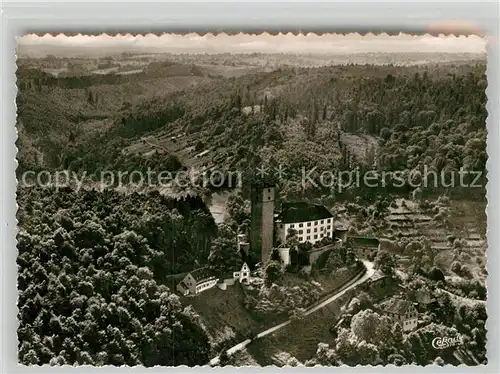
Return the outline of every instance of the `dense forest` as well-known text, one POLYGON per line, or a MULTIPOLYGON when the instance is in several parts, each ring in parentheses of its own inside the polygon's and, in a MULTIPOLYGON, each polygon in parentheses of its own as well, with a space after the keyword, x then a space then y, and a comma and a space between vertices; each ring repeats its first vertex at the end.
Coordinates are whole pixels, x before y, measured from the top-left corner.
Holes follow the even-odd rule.
POLYGON ((209 350, 208 338, 197 322, 197 316, 192 310, 183 308, 178 298, 165 284, 166 275, 190 270, 207 262, 212 237, 216 234, 216 226, 202 201, 196 198, 181 200, 169 200, 156 193, 148 195, 121 195, 115 192, 82 191, 78 193, 71 190, 30 189, 18 191, 20 231, 18 235, 19 339, 19 359, 24 364, 52 364, 175 365, 201 365, 207 363, 209 350))
MULTIPOLYGON (((262 164, 271 166, 286 165, 288 173, 281 182, 284 196, 290 198, 330 195, 335 192, 335 186, 305 189, 299 184, 302 168, 314 169, 317 177, 321 172, 356 168, 408 172, 426 167, 439 173, 443 171, 473 170, 483 173, 481 181, 485 184, 486 146, 486 87, 485 65, 445 65, 398 68, 387 66, 346 66, 309 69, 285 68, 269 73, 252 74, 238 78, 218 79, 191 89, 178 91, 165 96, 148 100, 121 111, 113 126, 96 138, 83 141, 73 137, 61 151, 59 167, 98 173, 102 169, 152 168, 173 171, 183 169, 175 155, 164 153, 155 157, 140 157, 124 155, 120 151, 128 145, 136 143, 143 135, 186 134, 186 147, 196 146, 198 151, 207 150, 216 152, 211 164, 221 169, 248 170, 262 164), (374 145, 358 152, 342 138, 345 133, 374 139, 374 145), (251 108, 251 113, 243 112, 243 108, 251 108)), ((413 189, 406 185, 393 191, 406 194, 413 189)), ((345 191, 349 196, 360 195, 360 190, 345 191)))

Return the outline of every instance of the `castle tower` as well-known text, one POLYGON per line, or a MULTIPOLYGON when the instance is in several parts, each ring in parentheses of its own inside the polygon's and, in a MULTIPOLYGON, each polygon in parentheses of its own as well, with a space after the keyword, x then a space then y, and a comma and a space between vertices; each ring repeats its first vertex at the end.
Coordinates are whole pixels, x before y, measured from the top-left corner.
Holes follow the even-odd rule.
POLYGON ((251 217, 250 240, 250 249, 252 253, 256 255, 259 260, 264 265, 269 259, 271 254, 274 242, 274 216, 275 194, 275 185, 262 185, 260 186, 252 186, 251 195, 251 217))

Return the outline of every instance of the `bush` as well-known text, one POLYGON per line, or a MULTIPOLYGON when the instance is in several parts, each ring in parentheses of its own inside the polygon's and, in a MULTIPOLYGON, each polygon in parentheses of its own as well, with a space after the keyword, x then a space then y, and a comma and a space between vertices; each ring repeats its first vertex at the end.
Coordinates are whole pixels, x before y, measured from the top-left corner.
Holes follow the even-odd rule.
POLYGON ((452 263, 450 270, 455 273, 458 274, 461 272, 462 266, 458 261, 456 261, 452 263))
POLYGON ((441 281, 444 282, 445 280, 445 276, 443 272, 438 268, 437 267, 433 267, 429 272, 428 274, 428 278, 437 282, 437 281, 441 281))
POLYGON ((283 267, 280 262, 276 261, 270 261, 265 270, 265 280, 267 285, 270 285, 279 281, 282 280, 283 276, 283 267))
POLYGON ((472 275, 470 271, 466 265, 461 265, 458 261, 454 261, 451 266, 451 271, 452 271, 458 275, 469 279, 473 276, 472 275))
POLYGON ((195 151, 198 152, 202 151, 204 148, 205 147, 203 142, 199 140, 196 144, 195 147, 195 151))

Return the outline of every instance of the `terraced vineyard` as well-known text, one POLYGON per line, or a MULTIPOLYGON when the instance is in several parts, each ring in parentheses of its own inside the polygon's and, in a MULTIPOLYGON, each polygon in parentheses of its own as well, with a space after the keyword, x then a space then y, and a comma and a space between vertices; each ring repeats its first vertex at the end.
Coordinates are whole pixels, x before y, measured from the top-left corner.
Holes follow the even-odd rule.
MULTIPOLYGON (((426 208, 414 201, 399 199, 389 209, 389 213, 386 217, 390 228, 381 235, 386 234, 388 239, 397 239, 412 242, 427 242, 430 246, 434 255, 431 261, 444 272, 444 274, 451 277, 456 276, 450 269, 453 262, 458 261, 469 269, 473 278, 485 279, 485 270, 484 272, 487 245, 486 240, 486 216, 485 212, 486 204, 482 202, 472 201, 451 201, 448 206, 434 207, 434 210, 426 208)), ((415 254, 405 250, 401 255, 399 261, 401 266, 411 265, 411 261, 415 260, 415 254)))

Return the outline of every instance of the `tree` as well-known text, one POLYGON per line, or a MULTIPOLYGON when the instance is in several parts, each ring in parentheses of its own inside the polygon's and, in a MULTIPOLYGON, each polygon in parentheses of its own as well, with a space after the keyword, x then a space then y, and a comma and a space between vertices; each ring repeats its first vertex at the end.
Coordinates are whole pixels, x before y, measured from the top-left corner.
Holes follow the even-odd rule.
POLYGON ((338 362, 336 358, 335 350, 334 349, 330 349, 328 344, 322 343, 318 343, 318 345, 316 353, 314 358, 315 358, 317 364, 324 366, 337 366, 338 362))
POLYGON ((217 237, 212 243, 208 260, 210 268, 215 271, 221 273, 226 272, 231 269, 241 266, 241 261, 242 261, 240 253, 237 250, 235 239, 232 239, 224 237, 217 237))
POLYGON ((379 352, 377 346, 374 345, 365 341, 361 341, 356 348, 357 354, 359 358, 358 364, 363 365, 376 365, 380 363, 379 352))
POLYGON ((389 320, 384 317, 381 317, 378 313, 374 312, 370 309, 366 309, 357 313, 357 314, 353 316, 351 323, 351 327, 354 334, 358 337, 360 341, 365 341, 369 343, 376 343, 382 341, 387 341, 391 330, 391 325, 389 320))
POLYGON ((265 281, 267 285, 270 285, 282 279, 283 275, 283 269, 281 263, 277 261, 270 261, 266 267, 265 270, 265 281))
POLYGON ((175 201, 153 194, 120 195, 113 191, 96 192, 91 190, 73 191, 69 189, 34 189, 19 194, 22 229, 28 233, 19 236, 19 322, 18 335, 20 342, 19 361, 26 364, 45 364, 58 365, 75 363, 93 365, 203 365, 209 358, 209 343, 207 334, 199 324, 199 316, 183 306, 165 285, 157 281, 172 273, 171 257, 181 263, 188 262, 191 269, 195 253, 205 252, 202 246, 196 247, 197 237, 192 231, 206 228, 204 239, 210 239, 211 225, 197 208, 194 200, 175 201), (25 249, 35 246, 39 247, 37 251, 25 249), (44 213, 40 213, 38 206, 43 207, 44 213), (31 199, 37 201, 33 206, 31 199))
POLYGON ((229 215, 231 219, 232 219, 239 225, 243 224, 246 220, 250 219, 248 207, 246 201, 239 195, 231 195, 226 202, 226 208, 229 215))
POLYGON ((447 350, 437 349, 433 347, 432 342, 436 337, 441 337, 454 338, 458 334, 456 329, 434 323, 432 323, 418 330, 411 332, 408 336, 408 341, 411 347, 411 351, 413 354, 418 365, 423 365, 432 364, 434 359, 440 355, 448 358, 449 360, 453 354, 453 350, 447 350))
POLYGON ((287 366, 292 367, 296 367, 302 364, 298 361, 298 359, 292 356, 287 360, 286 365, 287 366))
POLYGON ((223 349, 219 356, 219 366, 223 367, 229 365, 230 365, 230 357, 228 354, 226 349, 223 349))
POLYGON ((444 282, 445 280, 445 276, 441 269, 438 268, 434 266, 429 272, 428 274, 428 278, 434 281, 440 281, 444 282))
POLYGON ((387 276, 391 278, 394 276, 395 264, 396 266, 393 256, 389 253, 387 251, 381 250, 377 255, 375 259, 375 262, 381 271, 387 276))
POLYGON ((340 360, 344 363, 348 364, 356 361, 357 351, 356 346, 357 340, 353 333, 346 329, 341 329, 335 342, 335 349, 338 356, 340 360))
POLYGON ((299 244, 299 240, 297 234, 297 230, 293 229, 289 229, 287 234, 286 237, 286 245, 290 247, 291 248, 296 248, 299 244))
POLYGON ((332 271, 334 271, 340 268, 345 264, 340 253, 339 252, 334 250, 329 253, 327 261, 325 266, 327 270, 332 271))
POLYGON ((397 322, 393 324, 391 331, 391 335, 390 344, 394 347, 397 352, 404 352, 406 348, 404 335, 402 326, 398 323, 397 322))

